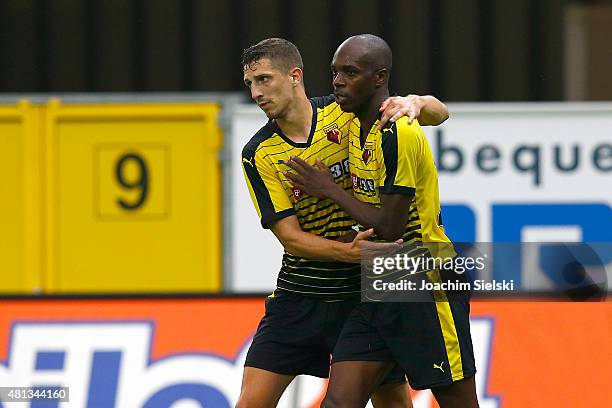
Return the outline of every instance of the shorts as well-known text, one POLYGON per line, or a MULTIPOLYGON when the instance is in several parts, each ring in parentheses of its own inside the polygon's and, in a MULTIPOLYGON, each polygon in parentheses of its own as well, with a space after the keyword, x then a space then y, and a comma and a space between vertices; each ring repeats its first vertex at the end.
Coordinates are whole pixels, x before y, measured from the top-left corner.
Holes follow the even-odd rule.
POLYGON ((469 299, 464 299, 436 302, 362 303, 356 306, 347 321, 334 350, 332 362, 347 361, 394 361, 403 367, 412 389, 424 389, 451 384, 452 382, 473 376, 476 371, 469 322, 469 299))
MULTIPOLYGON (((245 366, 258 368, 280 374, 291 375, 305 374, 323 378, 329 378, 330 357, 345 322, 355 306, 359 304, 359 298, 332 302, 304 296, 277 289, 273 296, 266 298, 265 314, 260 323, 247 354, 245 366)), ((406 382, 404 371, 399 366, 395 366, 382 383, 387 384, 406 382)))

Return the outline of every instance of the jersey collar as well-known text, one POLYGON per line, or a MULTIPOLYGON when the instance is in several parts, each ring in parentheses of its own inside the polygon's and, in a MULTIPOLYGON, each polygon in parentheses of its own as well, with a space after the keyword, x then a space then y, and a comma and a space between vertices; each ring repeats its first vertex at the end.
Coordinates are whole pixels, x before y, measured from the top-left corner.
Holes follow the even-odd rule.
POLYGON ((312 142, 313 137, 316 130, 317 120, 317 108, 313 100, 309 100, 312 107, 312 119, 310 131, 308 139, 306 142, 298 143, 293 141, 286 136, 282 131, 278 125, 275 120, 269 120, 268 124, 274 132, 278 134, 284 141, 292 146, 300 148, 304 148, 310 146, 312 142))

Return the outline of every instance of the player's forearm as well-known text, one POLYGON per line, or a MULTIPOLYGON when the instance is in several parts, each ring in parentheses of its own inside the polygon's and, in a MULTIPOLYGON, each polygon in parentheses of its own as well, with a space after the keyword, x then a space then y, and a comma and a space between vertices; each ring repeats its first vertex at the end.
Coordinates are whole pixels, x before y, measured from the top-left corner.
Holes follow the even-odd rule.
POLYGON ((292 215, 281 219, 271 225, 271 230, 279 240, 287 252, 299 257, 319 260, 348 262, 359 263, 361 258, 361 249, 354 242, 346 243, 324 238, 308 232, 303 231, 296 216, 292 215))
POLYGON ((351 244, 328 239, 303 231, 297 231, 285 237, 281 241, 286 251, 293 255, 304 258, 328 261, 334 261, 360 263, 360 259, 353 256, 349 250, 351 244))
POLYGON ((418 118, 419 124, 426 126, 435 126, 444 122, 449 116, 449 112, 446 105, 433 96, 429 95, 419 97, 423 105, 418 118))
POLYGON ((383 206, 379 208, 373 205, 360 201, 342 188, 330 190, 328 197, 334 201, 350 215, 353 219, 366 228, 374 228, 375 233, 380 239, 391 242, 400 238, 403 234, 405 227, 404 217, 397 217, 390 208, 383 206))
POLYGON ((383 238, 380 234, 381 230, 381 220, 384 216, 383 210, 372 205, 362 202, 346 191, 341 188, 335 188, 329 192, 328 197, 338 204, 342 208, 355 220, 360 224, 366 228, 374 228, 376 234, 383 238))

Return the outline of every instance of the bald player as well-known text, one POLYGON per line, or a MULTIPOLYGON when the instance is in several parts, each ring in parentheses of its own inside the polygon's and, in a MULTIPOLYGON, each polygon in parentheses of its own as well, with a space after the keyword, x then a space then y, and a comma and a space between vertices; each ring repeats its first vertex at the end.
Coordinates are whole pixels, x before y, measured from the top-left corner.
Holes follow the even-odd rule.
MULTIPOLYGON (((430 243, 440 243, 452 258, 455 254, 441 224, 437 174, 432 153, 417 121, 410 123, 404 117, 379 129, 380 116, 379 105, 389 98, 388 83, 392 65, 391 50, 382 38, 367 34, 348 38, 337 50, 331 63, 335 99, 343 111, 354 113, 357 119, 349 125, 349 165, 353 183, 352 194, 334 184, 328 171, 317 159, 315 167, 294 156, 289 166, 298 173, 286 172, 295 187, 317 197, 332 199, 365 229, 373 228, 378 239, 386 241, 403 240, 415 255, 423 253, 430 243)), ((322 406, 326 408, 347 407, 364 407, 372 391, 396 362, 402 366, 412 387, 416 389, 431 389, 441 408, 469 408, 478 406, 474 382, 475 364, 469 326, 469 300, 468 296, 450 297, 443 291, 435 291, 428 302, 376 302, 358 304, 349 317, 334 350, 328 391, 322 406)), ((438 283, 449 271, 423 269, 418 277, 438 283)))

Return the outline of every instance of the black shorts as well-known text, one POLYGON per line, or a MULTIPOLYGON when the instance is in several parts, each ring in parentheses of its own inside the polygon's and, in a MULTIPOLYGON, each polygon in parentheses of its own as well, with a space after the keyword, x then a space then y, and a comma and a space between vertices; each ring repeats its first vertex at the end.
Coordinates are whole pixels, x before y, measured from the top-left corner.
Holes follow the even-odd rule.
POLYGON ((362 303, 355 307, 340 336, 333 354, 333 362, 346 361, 394 361, 403 366, 412 389, 424 389, 451 384, 452 382, 473 376, 476 371, 469 324, 469 300, 466 298, 446 302, 362 303))
MULTIPOLYGON (((323 378, 329 377, 330 363, 330 356, 336 345, 337 340, 345 322, 355 306, 359 304, 359 298, 334 302, 328 302, 314 298, 302 296, 291 292, 276 290, 274 296, 266 299, 266 312, 258 327, 246 357, 245 366, 258 368, 280 374, 293 375, 305 374, 323 378)), ((382 383, 388 384, 405 382, 405 374, 402 368, 396 365, 382 383)))

